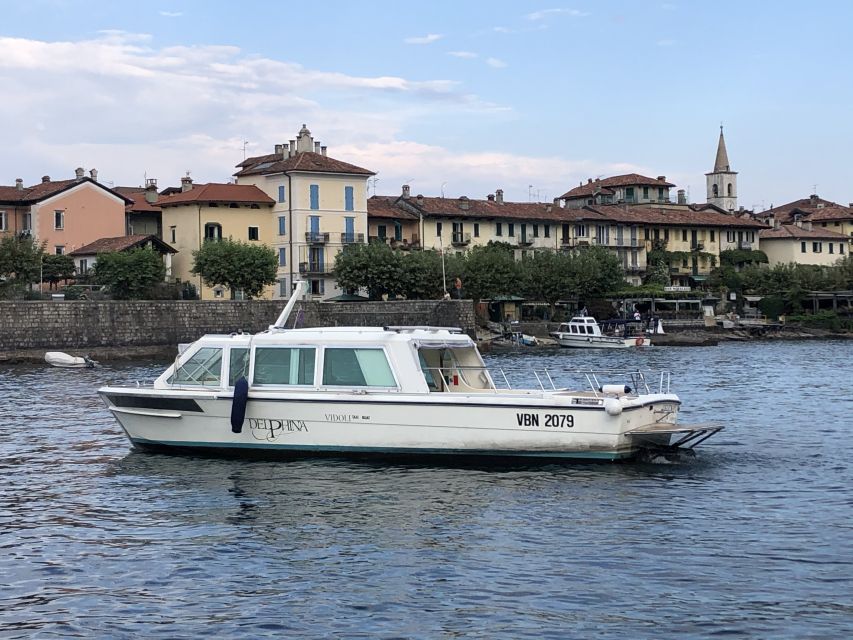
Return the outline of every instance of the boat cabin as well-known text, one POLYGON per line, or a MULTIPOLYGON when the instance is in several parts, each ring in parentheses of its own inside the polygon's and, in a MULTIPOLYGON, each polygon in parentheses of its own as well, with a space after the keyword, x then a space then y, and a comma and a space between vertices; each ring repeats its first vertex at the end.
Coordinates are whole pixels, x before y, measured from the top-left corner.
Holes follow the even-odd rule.
POLYGON ((587 316, 580 316, 572 318, 569 322, 560 324, 558 328, 557 332, 571 335, 586 336, 598 336, 602 335, 599 325, 593 317, 587 316))
POLYGON ((494 391, 495 386, 472 339, 457 330, 441 328, 388 328, 322 328, 264 332, 260 334, 207 335, 188 346, 173 365, 156 380, 154 387, 162 389, 225 390, 233 387, 238 379, 245 376, 252 391, 295 391, 432 393, 494 391))

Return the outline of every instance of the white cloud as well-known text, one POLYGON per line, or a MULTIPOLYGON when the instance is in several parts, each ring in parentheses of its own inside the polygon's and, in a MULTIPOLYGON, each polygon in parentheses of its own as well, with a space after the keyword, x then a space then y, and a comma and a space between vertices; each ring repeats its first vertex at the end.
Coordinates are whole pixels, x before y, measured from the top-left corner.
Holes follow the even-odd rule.
POLYGON ((508 66, 507 63, 497 58, 490 57, 486 59, 486 64, 494 68, 504 68, 508 66))
POLYGON ((426 36, 408 37, 403 41, 407 44, 430 44, 434 42, 443 38, 443 35, 439 34, 427 34, 426 36))
POLYGON ((183 16, 183 12, 159 11, 159 15, 166 17, 179 17, 183 16))
POLYGON ((473 52, 467 51, 449 51, 448 55, 459 58, 470 59, 477 58, 478 54, 473 52))
POLYGON ((547 9, 534 12, 527 14, 526 19, 533 21, 541 20, 552 15, 567 15, 571 17, 584 17, 590 14, 576 9, 560 8, 556 8, 552 9, 547 9))
POLYGON ((148 35, 106 30, 90 40, 49 42, 29 39, 0 37, 0 78, 17 99, 0 101, 0 120, 8 125, 0 129, 0 184, 10 184, 19 176, 32 185, 41 174, 71 178, 74 166, 97 167, 103 180, 138 185, 145 171, 169 185, 189 167, 199 180, 226 180, 242 156, 242 140, 250 140, 249 154, 262 154, 293 136, 304 121, 333 152, 341 145, 393 140, 407 124, 441 112, 456 117, 505 114, 507 107, 485 101, 465 91, 458 82, 440 79, 411 80, 400 76, 358 76, 310 68, 288 61, 246 55, 237 47, 209 45, 156 47, 148 35))

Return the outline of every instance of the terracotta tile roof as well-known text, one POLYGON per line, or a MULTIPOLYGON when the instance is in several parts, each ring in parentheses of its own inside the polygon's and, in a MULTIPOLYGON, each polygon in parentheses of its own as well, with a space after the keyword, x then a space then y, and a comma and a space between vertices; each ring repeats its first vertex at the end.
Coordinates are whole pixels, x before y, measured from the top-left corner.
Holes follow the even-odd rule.
POLYGON ((79 184, 88 182, 123 199, 129 204, 130 200, 124 196, 87 177, 78 179, 42 182, 20 190, 13 186, 0 186, 0 204, 21 205, 30 205, 72 188, 79 184))
POLYGON ((133 202, 126 206, 126 211, 133 213, 160 213, 162 208, 157 204, 149 203, 145 197, 146 189, 143 187, 120 187, 114 187, 113 190, 131 200, 133 202))
POLYGON ((480 218, 538 220, 563 220, 567 210, 549 203, 524 203, 506 202, 500 203, 496 201, 469 199, 462 197, 455 199, 451 198, 427 197, 418 196, 405 199, 400 197, 399 201, 430 217, 464 218, 480 218), (462 209, 466 204, 468 209, 462 209))
POLYGON ((595 179, 572 189, 565 193, 559 198, 574 198, 592 195, 597 192, 612 196, 614 192, 608 188, 614 187, 637 186, 674 187, 675 185, 662 179, 653 178, 634 173, 621 175, 600 179, 595 179))
POLYGON ((144 246, 150 243, 161 253, 177 253, 177 250, 164 242, 154 235, 131 235, 125 236, 106 238, 102 238, 68 253, 72 256, 81 255, 96 255, 102 253, 130 250, 131 249, 144 246))
POLYGON ((748 216, 740 217, 731 214, 721 213, 711 207, 699 209, 689 206, 679 209, 671 207, 630 206, 613 204, 588 206, 575 210, 578 219, 598 220, 629 224, 645 224, 679 226, 732 227, 759 229, 767 228, 765 224, 748 216))
POLYGON ((797 239, 822 239, 844 241, 850 240, 846 235, 821 228, 807 229, 794 224, 783 224, 777 228, 761 230, 759 236, 760 240, 797 239))
POLYGON ((405 220, 405 219, 418 220, 420 217, 394 204, 400 197, 388 196, 376 196, 374 195, 367 200, 367 212, 368 218, 379 218, 405 220))
POLYGON ((853 207, 846 206, 814 196, 812 197, 798 200, 755 214, 759 219, 766 219, 772 217, 782 224, 792 223, 798 214, 803 220, 812 221, 843 220, 853 220, 853 207))
POLYGON ((300 152, 295 155, 284 159, 278 154, 272 154, 247 159, 235 166, 243 168, 233 175, 236 176, 291 172, 304 172, 337 173, 364 175, 374 175, 375 172, 320 154, 312 152, 300 152))
POLYGON ((162 197, 158 200, 157 204, 160 208, 198 202, 234 203, 272 205, 276 202, 255 185, 240 185, 229 183, 194 184, 193 189, 162 197))

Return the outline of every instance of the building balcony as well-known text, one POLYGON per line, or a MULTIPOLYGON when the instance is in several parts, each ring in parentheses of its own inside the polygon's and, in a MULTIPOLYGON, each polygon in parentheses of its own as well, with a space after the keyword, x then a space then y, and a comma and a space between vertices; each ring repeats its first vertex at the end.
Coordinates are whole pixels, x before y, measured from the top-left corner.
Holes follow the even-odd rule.
MULTIPOLYGON (((620 247, 624 247, 639 248, 641 241, 636 238, 620 238, 616 237, 615 246, 620 247)), ((605 244, 606 247, 606 243, 599 242, 598 244, 605 244)))
POLYGON ((341 244, 345 244, 364 243, 364 237, 365 237, 363 233, 352 233, 342 232, 340 238, 341 244))
POLYGON ((306 234, 306 242, 310 244, 327 244, 329 241, 329 232, 321 232, 307 231, 306 234))
POLYGON ((753 242, 741 241, 737 242, 738 249, 745 250, 752 250, 753 246, 753 242))
POLYGON ((331 273, 331 266, 325 263, 308 261, 308 262, 299 262, 299 273, 310 276, 325 275, 331 273))
POLYGON ((704 251, 705 246, 704 242, 696 242, 691 244, 691 251, 704 251))
POLYGON ((454 246, 467 246, 471 241, 471 234, 469 233, 455 232, 451 234, 451 244, 454 246))
POLYGON ((528 247, 533 245, 535 240, 531 237, 520 237, 517 244, 520 246, 524 247, 528 247))

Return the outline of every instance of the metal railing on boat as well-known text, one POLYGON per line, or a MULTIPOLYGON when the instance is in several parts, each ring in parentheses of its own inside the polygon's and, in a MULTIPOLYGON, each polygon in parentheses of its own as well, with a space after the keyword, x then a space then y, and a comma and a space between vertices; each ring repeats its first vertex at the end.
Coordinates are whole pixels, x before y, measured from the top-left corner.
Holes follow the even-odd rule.
MULTIPOLYGON (((617 370, 530 369, 513 369, 508 371, 500 367, 458 366, 448 367, 421 367, 425 374, 429 372, 428 383, 430 378, 436 388, 441 380, 441 390, 447 391, 452 387, 465 387, 479 392, 490 391, 513 390, 519 388, 532 375, 541 392, 554 391, 582 390, 556 385, 552 371, 556 374, 573 374, 584 378, 590 391, 596 397, 602 397, 604 384, 612 384, 618 380, 630 382, 627 395, 643 392, 649 394, 653 393, 645 373, 638 370, 621 371, 617 370), (487 387, 471 385, 468 379, 468 374, 480 374, 479 383, 492 383, 487 387), (496 380, 502 382, 504 386, 500 387, 496 384, 496 380), (458 384, 461 377, 462 385, 458 384)), ((657 376, 657 394, 670 393, 671 374, 667 371, 660 371, 657 376)))

